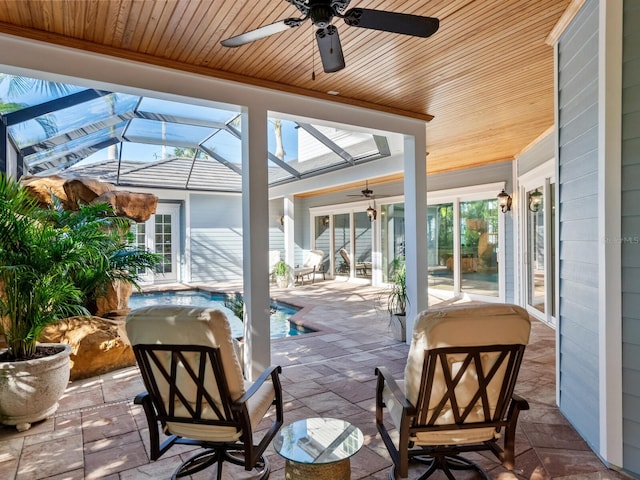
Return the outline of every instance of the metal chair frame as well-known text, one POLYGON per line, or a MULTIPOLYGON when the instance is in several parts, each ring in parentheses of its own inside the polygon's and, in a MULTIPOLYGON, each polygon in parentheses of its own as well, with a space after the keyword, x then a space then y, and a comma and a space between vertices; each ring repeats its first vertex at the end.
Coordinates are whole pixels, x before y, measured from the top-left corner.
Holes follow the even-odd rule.
POLYGON ((416 461, 428 465, 426 472, 419 479, 426 479, 437 470, 442 470, 449 480, 456 480, 451 470, 472 469, 480 473, 484 478, 489 479, 488 475, 479 465, 459 455, 466 452, 491 451, 507 469, 512 470, 514 466, 515 435, 517 420, 520 411, 530 409, 527 401, 513 393, 517 377, 526 345, 513 344, 471 347, 449 347, 426 350, 420 387, 416 405, 412 405, 406 398, 404 393, 385 367, 377 367, 376 408, 376 425, 394 464, 389 477, 393 479, 408 477, 409 461, 416 461), (499 447, 497 438, 481 442, 449 445, 414 445, 415 435, 422 432, 449 431, 481 428, 494 427, 497 433, 504 428, 504 447, 499 447), (383 412, 386 406, 383 399, 385 384, 402 408, 402 413, 398 446, 396 447, 384 423, 383 412), (465 408, 455 389, 472 367, 477 378, 477 389, 465 408), (496 404, 492 415, 487 389, 501 367, 505 369, 496 404), (439 398, 433 398, 436 366, 441 366, 446 393, 439 398), (445 408, 451 408, 455 420, 450 424, 436 424, 445 408), (481 405, 484 419, 480 421, 467 421, 469 415, 481 405), (486 372, 481 359, 487 355, 497 356, 494 364, 486 372), (459 369, 454 376, 449 369, 450 356, 455 356, 459 369))
POLYGON ((222 466, 225 461, 244 466, 247 471, 257 469, 260 479, 267 479, 271 470, 263 453, 283 423, 283 409, 282 392, 279 376, 282 367, 276 366, 269 367, 240 398, 232 400, 227 384, 219 348, 196 345, 136 344, 133 348, 147 391, 136 396, 134 403, 143 407, 149 427, 151 459, 156 460, 176 444, 201 446, 205 450, 187 460, 175 472, 171 478, 177 478, 195 473, 208 467, 214 463, 218 464, 217 479, 222 479, 222 466), (274 421, 259 443, 254 445, 252 428, 246 403, 269 377, 273 383, 275 398, 272 404, 277 412, 274 421), (183 423, 235 428, 241 435, 236 442, 215 442, 170 435, 161 443, 159 431, 168 431, 167 423, 183 423), (190 403, 178 385, 179 372, 185 372, 197 387, 195 402, 190 403), (165 405, 154 369, 168 385, 169 393, 165 405), (207 385, 204 378, 209 365, 216 381, 207 385), (204 411, 214 412, 216 419, 202 417, 204 411), (161 356, 171 355, 168 367, 163 364, 161 356), (188 414, 177 415, 175 406, 180 406, 188 414), (198 358, 195 362, 186 356, 198 358), (215 400, 218 395, 221 401, 215 400))

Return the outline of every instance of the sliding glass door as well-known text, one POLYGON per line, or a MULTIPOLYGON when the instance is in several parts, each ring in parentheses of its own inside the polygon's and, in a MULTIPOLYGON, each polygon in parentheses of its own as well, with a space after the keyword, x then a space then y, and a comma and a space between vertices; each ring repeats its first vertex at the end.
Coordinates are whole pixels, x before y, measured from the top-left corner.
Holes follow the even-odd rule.
POLYGON ((553 160, 522 176, 519 180, 520 185, 522 225, 522 283, 522 300, 530 314, 552 326, 556 323, 556 313, 555 292, 556 288, 555 221, 555 180, 553 160))

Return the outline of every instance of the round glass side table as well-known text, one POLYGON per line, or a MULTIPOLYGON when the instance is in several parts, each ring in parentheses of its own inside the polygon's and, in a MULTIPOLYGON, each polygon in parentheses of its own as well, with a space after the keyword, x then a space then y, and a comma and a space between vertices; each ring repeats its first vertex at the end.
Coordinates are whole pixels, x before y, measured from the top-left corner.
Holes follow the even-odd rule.
POLYGON ((286 459, 285 476, 286 480, 349 480, 351 475, 350 462, 350 457, 357 453, 363 444, 363 435, 360 429, 346 421, 332 418, 310 418, 293 422, 281 428, 274 438, 273 445, 277 453, 286 459))

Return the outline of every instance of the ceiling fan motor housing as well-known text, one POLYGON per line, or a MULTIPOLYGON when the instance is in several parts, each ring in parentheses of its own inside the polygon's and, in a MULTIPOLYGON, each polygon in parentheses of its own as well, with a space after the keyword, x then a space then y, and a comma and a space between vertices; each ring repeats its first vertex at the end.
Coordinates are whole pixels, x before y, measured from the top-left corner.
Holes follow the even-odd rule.
POLYGON ((325 28, 332 23, 331 22, 334 15, 333 11, 329 4, 325 1, 320 1, 316 2, 310 2, 309 9, 309 15, 311 19, 313 24, 318 28, 325 28))

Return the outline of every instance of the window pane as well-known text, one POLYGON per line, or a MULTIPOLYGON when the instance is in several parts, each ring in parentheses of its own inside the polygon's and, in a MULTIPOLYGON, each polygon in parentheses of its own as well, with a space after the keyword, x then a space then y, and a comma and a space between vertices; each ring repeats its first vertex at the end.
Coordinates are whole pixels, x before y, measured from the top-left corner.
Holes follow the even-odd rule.
POLYGON ((359 278, 371 278, 372 268, 372 224, 366 212, 358 212, 354 213, 355 230, 355 276, 359 278))
POLYGON ((460 203, 461 251, 460 255, 461 289, 468 293, 493 296, 498 296, 499 292, 497 251, 498 247, 498 214, 497 199, 493 199, 460 203))
POLYGON ((336 261, 335 270, 336 268, 336 274, 345 275, 349 275, 349 266, 340 254, 340 249, 343 248, 348 252, 350 251, 350 235, 349 214, 338 214, 334 216, 335 257, 336 261))
POLYGON ((539 311, 544 312, 545 308, 545 278, 544 274, 545 264, 544 239, 545 238, 544 223, 544 206, 543 187, 527 192, 527 198, 531 198, 531 194, 537 195, 539 199, 538 205, 532 208, 537 210, 534 212, 531 207, 527 209, 527 238, 528 266, 527 273, 528 299, 528 304, 539 311))
POLYGON ((382 273, 384 282, 388 282, 393 269, 394 259, 399 258, 404 259, 405 234, 404 223, 404 203, 398 203, 396 204, 388 204, 381 207, 380 217, 382 237, 382 273))
POLYGON ((453 251, 454 243, 453 224, 454 220, 452 203, 433 205, 427 207, 427 247, 428 259, 429 287, 432 287, 449 290, 453 289, 454 283, 454 260, 453 251))
POLYGON ((328 216, 316 216, 314 220, 315 230, 315 249, 322 250, 325 254, 322 262, 323 272, 330 272, 330 259, 329 255, 330 249, 330 231, 329 227, 330 223, 330 217, 328 216))

